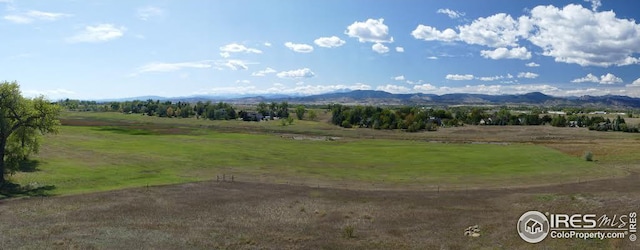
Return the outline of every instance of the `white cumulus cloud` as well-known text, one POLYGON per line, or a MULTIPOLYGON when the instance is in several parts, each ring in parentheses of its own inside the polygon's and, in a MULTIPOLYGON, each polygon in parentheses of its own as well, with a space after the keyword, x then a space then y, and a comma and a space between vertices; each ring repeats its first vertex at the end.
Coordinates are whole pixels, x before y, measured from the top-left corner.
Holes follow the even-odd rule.
POLYGON ((481 55, 486 58, 497 60, 502 59, 517 59, 526 60, 531 58, 531 53, 524 47, 520 47, 509 49, 502 47, 492 50, 482 50, 481 55))
MULTIPOLYGON (((514 18, 505 13, 499 13, 486 17, 481 17, 468 24, 455 27, 457 31, 451 28, 447 28, 442 31, 430 26, 420 24, 412 33, 413 38, 429 41, 444 41, 448 42, 459 41, 469 44, 481 45, 493 48, 517 48, 522 47, 521 40, 527 40, 542 51, 542 55, 554 58, 556 62, 561 62, 583 66, 596 66, 603 67, 639 64, 640 45, 640 25, 633 19, 618 18, 613 11, 596 12, 601 1, 589 1, 593 3, 591 10, 578 4, 569 4, 561 8, 550 5, 543 5, 537 6, 518 18, 514 18)), ((489 58, 491 51, 485 50, 484 54, 489 58)))
POLYGON ((277 71, 271 68, 267 67, 265 70, 261 70, 256 72, 254 72, 250 75, 255 76, 260 76, 258 77, 266 76, 268 74, 276 73, 277 71))
POLYGON ((598 8, 602 5, 601 0, 583 0, 586 2, 590 2, 592 6, 592 11, 596 12, 598 8))
POLYGON ((456 11, 449 9, 439 9, 438 8, 437 13, 444 14, 448 15, 450 18, 455 19, 465 16, 465 13, 463 12, 456 11))
POLYGON ((287 71, 284 71, 277 73, 277 76, 281 78, 296 78, 294 79, 303 78, 310 78, 315 76, 315 73, 313 72, 308 68, 304 68, 300 69, 287 71))
POLYGON ((347 27, 347 29, 345 32, 349 37, 358 38, 359 42, 367 42, 380 43, 393 42, 393 37, 389 37, 389 30, 388 26, 383 23, 385 19, 379 18, 381 19, 369 19, 364 22, 355 22, 347 27))
POLYGON ((606 73, 608 74, 601 76, 600 83, 603 84, 607 84, 622 83, 623 81, 621 78, 614 75, 610 73, 606 73))
POLYGON ((422 93, 425 93, 433 91, 437 89, 438 88, 428 83, 425 84, 417 85, 416 84, 413 88, 414 91, 422 93))
POLYGON ((626 87, 640 87, 640 78, 637 79, 633 82, 631 84, 627 84, 626 87))
POLYGON ((112 24, 101 24, 94 26, 86 26, 83 31, 67 39, 68 42, 75 43, 87 42, 91 43, 104 42, 116 39, 123 36, 125 31, 128 30, 123 26, 117 27, 112 24))
POLYGON ((386 85, 377 87, 376 90, 384 91, 389 93, 398 94, 403 94, 411 92, 411 89, 407 88, 408 87, 403 86, 388 84, 386 85))
POLYGON ((380 43, 374 43, 376 44, 372 45, 372 50, 380 54, 383 54, 389 52, 389 48, 386 46, 380 43))
POLYGON ((539 75, 535 73, 529 72, 522 72, 518 73, 517 77, 519 78, 523 78, 534 79, 538 77, 539 75))
POLYGON ((215 63, 217 67, 216 68, 221 70, 225 68, 222 68, 222 66, 234 71, 239 70, 247 70, 248 68, 248 62, 241 60, 229 59, 231 60, 224 60, 216 61, 215 63))
POLYGON ((55 21, 65 17, 69 17, 73 15, 63 13, 47 12, 35 10, 31 10, 26 12, 17 14, 5 15, 3 18, 8 21, 19 24, 26 24, 31 23, 38 20, 43 21, 55 21))
POLYGON ((599 77, 596 76, 590 73, 584 77, 575 79, 570 82, 575 83, 580 83, 589 82, 603 84, 609 84, 622 83, 623 81, 622 79, 614 75, 615 74, 608 73, 599 77))
POLYGON ((570 82, 577 83, 592 82, 597 83, 599 82, 599 78, 596 76, 590 73, 586 76, 581 78, 579 78, 575 79, 570 82))
POLYGON ((496 48, 501 47, 514 47, 518 46, 519 22, 514 19, 509 15, 504 13, 498 13, 485 18, 482 17, 475 20, 470 24, 468 25, 459 26, 459 39, 469 44, 474 44, 487 46, 496 48))
POLYGON ((219 48, 221 52, 221 56, 225 58, 230 56, 230 53, 248 53, 261 54, 262 52, 261 50, 253 48, 249 48, 241 44, 233 43, 222 46, 222 47, 219 48))
POLYGON ((339 47, 345 44, 346 42, 338 37, 336 36, 333 36, 329 37, 321 37, 315 40, 314 41, 315 44, 320 47, 329 48, 339 47))
POLYGON ((449 42, 454 41, 458 39, 458 34, 452 29, 448 28, 443 31, 440 31, 433 27, 420 24, 416 27, 417 28, 410 33, 414 38, 423 40, 428 41, 445 41, 449 42))
POLYGON ((194 62, 169 63, 155 62, 149 63, 139 68, 138 69, 137 73, 156 72, 168 72, 177 71, 186 68, 211 68, 212 64, 208 61, 198 61, 194 62))
POLYGON ((396 52, 397 52, 401 53, 405 51, 403 47, 397 47, 395 48, 396 52))
POLYGON ((505 77, 503 76, 486 76, 484 77, 477 77, 478 80, 483 81, 493 81, 497 80, 502 79, 505 77))
POLYGON ((525 66, 530 67, 538 67, 541 65, 534 62, 530 62, 530 63, 525 64, 525 66))
POLYGON ((448 80, 453 80, 457 81, 464 80, 470 80, 474 79, 474 76, 470 74, 461 75, 459 74, 447 74, 445 78, 448 80))
POLYGON ((296 52, 301 53, 308 53, 313 52, 314 48, 310 45, 306 44, 297 44, 290 42, 286 42, 285 45, 288 48, 296 52))
POLYGON ((404 81, 405 79, 404 75, 400 75, 400 76, 393 77, 394 80, 399 81, 404 81))
POLYGON ((528 39, 535 45, 543 49, 543 55, 553 57, 558 62, 573 63, 583 66, 595 66, 606 67, 615 65, 620 66, 640 63, 640 59, 633 55, 640 53, 640 25, 632 19, 618 19, 613 11, 595 12, 575 4, 570 4, 561 9, 553 6, 537 6, 531 10, 531 21, 534 25, 534 31, 528 39))

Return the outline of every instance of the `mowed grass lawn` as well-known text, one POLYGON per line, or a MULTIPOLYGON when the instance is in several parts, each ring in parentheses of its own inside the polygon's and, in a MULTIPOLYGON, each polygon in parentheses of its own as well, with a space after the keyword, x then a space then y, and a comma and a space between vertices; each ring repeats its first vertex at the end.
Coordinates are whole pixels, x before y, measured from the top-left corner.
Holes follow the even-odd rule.
POLYGON ((126 127, 104 126, 62 126, 59 134, 45 137, 40 154, 33 158, 39 161, 37 172, 18 173, 10 178, 21 184, 55 185, 54 194, 72 194, 153 185, 180 183, 216 179, 216 175, 233 173, 240 182, 244 176, 269 176, 276 180, 313 184, 317 182, 336 183, 381 183, 399 185, 424 185, 496 187, 504 185, 532 185, 608 176, 613 175, 604 167, 546 147, 528 144, 453 144, 403 140, 363 139, 347 139, 331 141, 309 140, 295 140, 290 137, 268 134, 224 133, 205 128, 194 128, 189 134, 156 134, 126 127))

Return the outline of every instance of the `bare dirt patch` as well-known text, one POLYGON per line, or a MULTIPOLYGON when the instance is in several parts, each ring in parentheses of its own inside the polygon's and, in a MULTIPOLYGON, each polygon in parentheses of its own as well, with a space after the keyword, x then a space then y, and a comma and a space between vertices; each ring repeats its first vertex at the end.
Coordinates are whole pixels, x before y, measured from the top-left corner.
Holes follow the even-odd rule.
POLYGON ((625 178, 541 187, 516 189, 453 191, 364 191, 285 185, 238 182, 205 182, 171 186, 132 189, 84 195, 0 201, 0 213, 4 221, 0 225, 0 248, 105 249, 323 249, 615 249, 639 248, 639 244, 627 240, 590 240, 548 239, 535 245, 522 241, 517 234, 515 224, 522 213, 529 210, 561 212, 627 213, 638 208, 640 184, 637 173, 625 178), (463 234, 470 225, 478 225, 482 233, 480 237, 468 237, 463 234))

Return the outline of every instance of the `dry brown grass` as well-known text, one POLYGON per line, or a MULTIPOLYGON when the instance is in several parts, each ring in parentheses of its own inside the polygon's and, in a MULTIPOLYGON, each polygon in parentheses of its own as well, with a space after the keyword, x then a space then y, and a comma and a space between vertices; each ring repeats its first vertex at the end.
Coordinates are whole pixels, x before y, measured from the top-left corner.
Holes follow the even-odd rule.
POLYGON ((360 191, 271 184, 207 182, 170 186, 133 189, 84 195, 0 201, 0 213, 2 217, 0 240, 0 249, 288 249, 564 249, 632 249, 640 246, 627 240, 571 240, 549 239, 535 245, 526 243, 518 237, 515 226, 518 217, 527 210, 562 212, 626 213, 638 208, 640 183, 637 174, 620 179, 521 189, 425 192, 417 191, 360 191), (463 235, 464 229, 476 224, 481 227, 482 237, 472 238, 463 235), (353 237, 343 237, 346 226, 353 226, 353 237))

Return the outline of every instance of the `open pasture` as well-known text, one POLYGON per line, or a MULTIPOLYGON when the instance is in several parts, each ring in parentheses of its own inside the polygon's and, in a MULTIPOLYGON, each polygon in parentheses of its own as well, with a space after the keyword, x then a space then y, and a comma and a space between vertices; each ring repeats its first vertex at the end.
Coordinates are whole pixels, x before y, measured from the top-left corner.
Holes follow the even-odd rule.
MULTIPOLYGON (((439 189, 500 188, 505 187, 537 185, 613 177, 625 175, 623 168, 606 165, 607 155, 600 155, 599 147, 606 151, 609 144, 579 144, 577 153, 575 145, 565 149, 565 143, 576 143, 570 140, 571 133, 585 133, 594 138, 604 133, 582 130, 558 129, 547 127, 478 127, 474 126, 442 129, 436 132, 410 133, 364 129, 342 129, 322 122, 296 121, 292 126, 282 126, 276 122, 211 121, 191 119, 173 119, 111 113, 65 113, 60 133, 46 138, 40 153, 36 158, 38 171, 16 174, 11 178, 20 184, 55 185, 54 194, 83 193, 133 187, 213 180, 224 175, 232 175, 240 181, 299 184, 313 186, 346 187, 360 189, 439 189), (582 152, 593 148, 596 158, 605 162, 587 162, 581 159, 582 152), (299 131, 310 131, 304 135, 299 131)), ((629 148, 638 138, 625 140, 629 148)), ((609 133, 616 136, 629 134, 609 133)))

